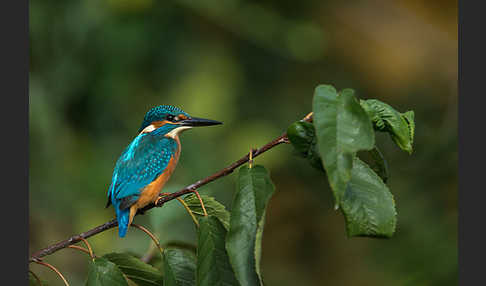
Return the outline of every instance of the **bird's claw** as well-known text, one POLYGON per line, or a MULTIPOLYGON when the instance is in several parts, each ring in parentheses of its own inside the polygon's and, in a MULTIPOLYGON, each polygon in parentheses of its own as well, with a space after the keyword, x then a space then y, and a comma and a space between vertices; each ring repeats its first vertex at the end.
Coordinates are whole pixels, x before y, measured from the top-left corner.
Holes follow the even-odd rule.
MULTIPOLYGON (((158 198, 157 198, 154 203, 157 207, 158 205, 159 207, 159 202, 164 196, 169 195, 171 194, 169 193, 160 193, 158 198)), ((161 206, 163 203, 160 204, 161 206)))

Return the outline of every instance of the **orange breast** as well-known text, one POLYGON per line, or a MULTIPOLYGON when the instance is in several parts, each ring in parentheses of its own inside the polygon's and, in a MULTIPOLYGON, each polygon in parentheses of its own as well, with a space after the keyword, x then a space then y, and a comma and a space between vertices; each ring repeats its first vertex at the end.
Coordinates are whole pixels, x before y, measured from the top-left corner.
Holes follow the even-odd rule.
POLYGON ((174 136, 177 143, 177 149, 175 153, 171 158, 166 168, 162 174, 156 179, 151 183, 145 187, 141 193, 139 198, 135 204, 130 207, 130 213, 129 224, 131 224, 132 219, 138 209, 144 207, 149 204, 153 202, 157 199, 160 192, 163 187, 169 179, 173 172, 178 162, 181 150, 180 143, 178 136, 174 136))

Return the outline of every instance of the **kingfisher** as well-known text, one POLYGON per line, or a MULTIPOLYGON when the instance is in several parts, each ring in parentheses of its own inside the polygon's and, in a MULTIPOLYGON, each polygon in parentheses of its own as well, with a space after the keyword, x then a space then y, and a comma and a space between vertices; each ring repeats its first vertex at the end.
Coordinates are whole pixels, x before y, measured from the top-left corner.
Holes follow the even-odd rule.
POLYGON ((113 205, 118 223, 118 233, 120 237, 124 237, 129 226, 138 210, 157 200, 161 190, 172 174, 178 162, 181 150, 181 145, 179 137, 179 133, 194 127, 216 125, 223 123, 213 120, 193 117, 179 108, 169 105, 161 105, 152 108, 146 113, 137 135, 124 150, 118 159, 114 169, 110 186, 108 190, 108 200, 106 207, 113 205))

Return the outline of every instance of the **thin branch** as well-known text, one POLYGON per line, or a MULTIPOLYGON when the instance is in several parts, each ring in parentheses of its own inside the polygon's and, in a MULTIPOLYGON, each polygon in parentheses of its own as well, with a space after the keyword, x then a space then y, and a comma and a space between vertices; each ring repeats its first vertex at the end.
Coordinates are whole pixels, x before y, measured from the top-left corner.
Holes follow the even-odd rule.
MULTIPOLYGON (((197 190, 194 190, 193 192, 197 197, 200 203, 201 207, 203 211, 204 216, 208 216, 205 206, 202 199, 197 190)), ((191 212, 192 214, 192 211, 191 212)))
POLYGON ((84 242, 88 249, 89 253, 89 254, 91 257, 94 262, 95 257, 93 253, 92 249, 90 245, 86 239, 81 237, 80 239, 84 242))
POLYGON ((148 230, 142 226, 135 224, 132 223, 132 226, 141 230, 147 234, 153 241, 159 250, 162 256, 163 254, 163 249, 160 244, 159 240, 156 238, 154 234, 153 234, 148 230))
POLYGON ((70 248, 79 250, 86 253, 91 256, 89 251, 85 248, 75 245, 70 245, 66 247, 69 248, 70 248))
POLYGON ((65 278, 58 269, 53 266, 50 264, 49 263, 38 260, 36 260, 32 261, 38 264, 43 265, 49 268, 58 274, 63 281, 66 286, 69 286, 69 284, 65 278))
MULTIPOLYGON (((199 227, 199 223, 198 223, 197 219, 185 201, 179 197, 176 198, 184 208, 186 211, 191 217, 194 223, 197 227, 199 227)), ((157 200, 159 200, 161 196, 170 195, 170 193, 161 193, 160 192, 159 197, 156 201, 155 204, 157 204, 157 200)))
POLYGON ((116 227, 118 224, 116 218, 110 221, 103 224, 92 229, 77 235, 73 236, 68 239, 59 242, 42 249, 35 253, 30 256, 29 262, 34 262, 40 258, 53 253, 70 245, 72 245, 82 240, 80 238, 87 238, 99 233, 103 232, 109 229, 116 227))
MULTIPOLYGON (((165 203, 172 200, 192 192, 213 181, 230 174, 238 167, 249 161, 250 154, 248 152, 247 154, 235 162, 212 175, 198 181, 176 192, 161 196, 156 200, 157 204, 150 204, 143 208, 138 210, 137 215, 145 212, 155 207, 161 207, 165 203)), ((49 255, 61 249, 65 248, 82 240, 115 227, 119 225, 116 219, 113 219, 105 223, 92 229, 59 242, 51 245, 36 252, 29 257, 29 262, 39 261, 39 258, 49 255)), ((284 134, 276 138, 260 148, 252 151, 252 159, 260 155, 278 145, 285 143, 289 143, 289 140, 285 132, 284 134)), ((312 122, 312 113, 308 113, 301 121, 312 122)))
MULTIPOLYGON (((174 199, 192 192, 197 189, 215 180, 230 174, 237 168, 245 163, 249 161, 249 152, 247 154, 232 164, 216 173, 210 176, 196 182, 178 191, 162 197, 157 200, 157 204, 150 204, 138 211, 138 213, 142 213, 155 207, 161 207, 164 203, 174 199)), ((285 133, 260 148, 255 150, 252 154, 253 159, 258 156, 272 148, 280 144, 284 143, 288 143, 288 139, 285 133)))
POLYGON ((154 254, 154 244, 151 243, 153 242, 150 242, 149 247, 145 254, 139 259, 147 264, 152 258, 154 254))
POLYGON ((29 270, 29 271, 34 277, 40 286, 41 286, 43 285, 40 279, 33 271, 29 270))
POLYGON ((197 219, 193 213, 192 211, 184 200, 179 197, 175 198, 179 201, 186 211, 191 217, 193 221, 197 228, 198 226, 199 228, 199 224, 197 219))

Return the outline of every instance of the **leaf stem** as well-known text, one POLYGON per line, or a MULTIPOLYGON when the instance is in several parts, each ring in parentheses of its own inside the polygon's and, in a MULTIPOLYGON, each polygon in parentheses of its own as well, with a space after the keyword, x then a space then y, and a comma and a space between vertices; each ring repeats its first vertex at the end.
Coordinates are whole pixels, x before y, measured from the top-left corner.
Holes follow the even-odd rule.
POLYGON ((313 117, 313 112, 311 112, 307 114, 301 121, 303 121, 312 122, 313 120, 312 115, 313 117))
POLYGON ((43 265, 49 268, 58 274, 63 281, 66 286, 69 286, 69 284, 65 278, 57 268, 56 268, 52 265, 48 263, 37 259, 37 260, 32 261, 38 264, 43 265))
POLYGON ((92 249, 90 245, 86 239, 81 237, 80 239, 84 242, 88 249, 89 253, 89 254, 91 257, 94 262, 95 257, 93 253, 92 249))
POLYGON ((198 228, 199 226, 199 224, 197 219, 185 201, 179 197, 175 198, 180 202, 187 212, 191 217, 194 223, 198 228))
POLYGON ((69 248, 76 249, 82 251, 91 256, 89 251, 85 248, 75 245, 70 245, 66 247, 69 248))
POLYGON ((154 246, 153 245, 155 244, 150 243, 149 246, 148 250, 146 252, 140 259, 142 261, 146 263, 148 263, 150 261, 153 256, 154 251, 153 250, 154 246))
MULTIPOLYGON (((196 218, 193 213, 190 209, 188 205, 186 204, 184 200, 179 197, 175 198, 180 202, 185 209, 191 217, 196 226, 199 227, 199 224, 196 218)), ((170 193, 160 193, 161 196, 170 195, 170 193)), ((160 201, 161 197, 160 197, 155 201, 155 203, 156 205, 159 199, 160 201)))
POLYGON ((160 244, 160 243, 157 238, 156 238, 154 234, 152 234, 149 230, 142 226, 135 224, 131 223, 133 224, 130 225, 141 230, 147 234, 153 241, 159 250, 162 256, 163 254, 163 249, 160 244))
MULTIPOLYGON (((204 216, 208 216, 204 203, 202 199, 197 190, 194 190, 193 192, 197 197, 199 201, 203 211, 204 215, 204 216)), ((191 212, 192 214, 192 211, 191 212)))
POLYGON ((253 153, 254 149, 252 148, 250 148, 249 157, 248 164, 250 169, 252 168, 253 162, 253 153))

